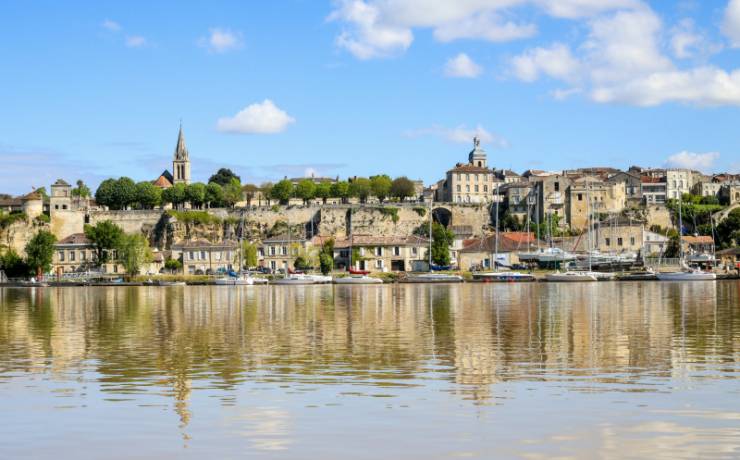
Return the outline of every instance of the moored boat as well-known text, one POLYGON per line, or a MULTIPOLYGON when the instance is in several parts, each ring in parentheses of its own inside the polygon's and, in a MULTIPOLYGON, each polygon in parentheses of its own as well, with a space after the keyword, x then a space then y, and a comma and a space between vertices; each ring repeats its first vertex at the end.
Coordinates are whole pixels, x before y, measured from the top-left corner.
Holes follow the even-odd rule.
POLYGON ((345 277, 334 278, 333 282, 336 284, 382 284, 383 282, 380 278, 375 278, 365 275, 350 275, 345 277))
POLYGON ((554 282, 593 282, 597 281, 597 277, 591 272, 584 272, 568 271, 566 272, 559 272, 547 274, 545 278, 547 281, 554 282))
POLYGON ((411 283, 455 283, 462 282, 463 280, 462 276, 442 273, 420 273, 418 274, 412 274, 400 281, 411 283))
POLYGON ((688 269, 690 270, 657 273, 657 279, 661 281, 707 281, 716 280, 716 274, 711 272, 706 272, 696 269, 688 269))
POLYGON ((473 279, 488 282, 528 282, 537 281, 534 275, 517 272, 486 272, 482 273, 473 273, 473 279))

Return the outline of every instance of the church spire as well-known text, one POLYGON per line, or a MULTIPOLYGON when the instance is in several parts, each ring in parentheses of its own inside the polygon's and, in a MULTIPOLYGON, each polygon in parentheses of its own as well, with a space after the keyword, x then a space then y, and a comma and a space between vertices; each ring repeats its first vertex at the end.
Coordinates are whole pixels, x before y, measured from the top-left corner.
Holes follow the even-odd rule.
POLYGON ((189 155, 186 147, 185 142, 182 126, 182 122, 180 122, 180 126, 179 131, 178 138, 175 150, 175 160, 185 161, 189 160, 189 155))

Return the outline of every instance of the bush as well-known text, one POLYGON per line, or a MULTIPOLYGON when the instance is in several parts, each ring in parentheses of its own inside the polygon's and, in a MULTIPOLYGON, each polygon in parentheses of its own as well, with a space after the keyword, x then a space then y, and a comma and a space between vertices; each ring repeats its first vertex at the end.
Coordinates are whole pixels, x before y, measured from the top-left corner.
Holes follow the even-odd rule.
POLYGON ((27 214, 20 212, 5 213, 0 210, 0 229, 4 229, 8 227, 14 223, 27 220, 27 214))
POLYGON ((421 217, 425 217, 427 210, 426 208, 422 207, 414 207, 413 210, 421 217))
POLYGON ((46 224, 50 223, 50 216, 46 214, 39 214, 39 215, 35 217, 35 221, 39 223, 46 223, 46 224))
POLYGON ((379 211, 384 217, 391 217, 392 222, 396 224, 399 220, 398 212, 398 208, 394 207, 382 207, 378 209, 380 210, 379 211))
POLYGON ((222 220, 216 216, 214 216, 205 211, 184 211, 168 210, 167 212, 171 217, 175 217, 179 221, 188 224, 221 224, 222 220))

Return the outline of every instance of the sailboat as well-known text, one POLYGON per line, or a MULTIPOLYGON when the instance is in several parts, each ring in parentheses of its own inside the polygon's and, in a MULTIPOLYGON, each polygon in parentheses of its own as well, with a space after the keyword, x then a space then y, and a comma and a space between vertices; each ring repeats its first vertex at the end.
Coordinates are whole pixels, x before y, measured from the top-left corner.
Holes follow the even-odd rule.
POLYGON ((518 272, 513 272, 509 271, 503 272, 498 272, 498 259, 499 237, 499 187, 497 184, 495 196, 496 197, 495 210, 495 252, 492 265, 493 272, 478 273, 474 274, 474 279, 492 282, 528 282, 535 281, 535 277, 530 274, 525 274, 518 272))
POLYGON ((716 280, 716 273, 705 272, 698 268, 691 268, 686 263, 683 251, 683 241, 682 236, 683 232, 682 217, 682 197, 679 197, 679 201, 678 205, 679 213, 678 229, 679 231, 679 257, 681 268, 679 271, 665 272, 660 272, 656 274, 658 281, 705 281, 716 280))
POLYGON ((428 258, 429 270, 427 273, 423 273, 410 275, 405 279, 406 282, 417 283, 452 283, 463 282, 463 277, 456 275, 441 273, 433 273, 432 252, 432 245, 433 199, 430 200, 429 215, 429 254, 428 258))
POLYGON ((591 251, 592 247, 591 205, 590 198, 590 185, 587 178, 586 180, 587 188, 587 202, 588 224, 587 233, 588 231, 588 271, 576 271, 568 270, 562 273, 559 271, 546 275, 546 280, 556 282, 592 282, 600 280, 600 274, 592 271, 591 251))
POLYGON ((348 276, 333 279, 335 284, 383 284, 381 279, 368 276, 369 272, 364 270, 355 270, 353 267, 352 255, 353 251, 353 238, 351 222, 350 223, 349 239, 350 243, 349 250, 348 276))
POLYGON ((237 272, 231 272, 226 275, 215 280, 215 285, 251 285, 255 284, 254 278, 253 278, 248 274, 245 275, 241 273, 243 264, 242 258, 243 248, 242 244, 244 228, 244 210, 241 213, 241 222, 239 236, 237 240, 238 242, 238 259, 239 267, 237 272))

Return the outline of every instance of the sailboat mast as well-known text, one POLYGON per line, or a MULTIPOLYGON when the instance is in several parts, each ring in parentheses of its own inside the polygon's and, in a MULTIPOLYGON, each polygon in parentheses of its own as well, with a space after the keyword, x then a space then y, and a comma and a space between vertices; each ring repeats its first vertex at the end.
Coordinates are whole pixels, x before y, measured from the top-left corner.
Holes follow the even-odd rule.
POLYGON ((591 233, 592 229, 592 219, 590 191, 590 183, 587 177, 586 181, 587 203, 587 217, 588 255, 588 262, 589 272, 593 271, 592 270, 592 237, 591 233))
POLYGON ((683 254, 682 235, 682 231, 683 227, 682 222, 682 196, 679 196, 679 207, 678 205, 679 215, 678 229, 679 237, 679 259, 682 264, 683 261, 683 254))
POLYGON ((499 246, 499 186, 497 182, 495 197, 496 202, 495 205, 495 254, 493 263, 493 267, 494 271, 497 271, 498 248, 499 246))
POLYGON ((432 270, 432 223, 433 203, 433 199, 434 198, 430 199, 430 204, 429 231, 429 272, 433 271, 432 270))

